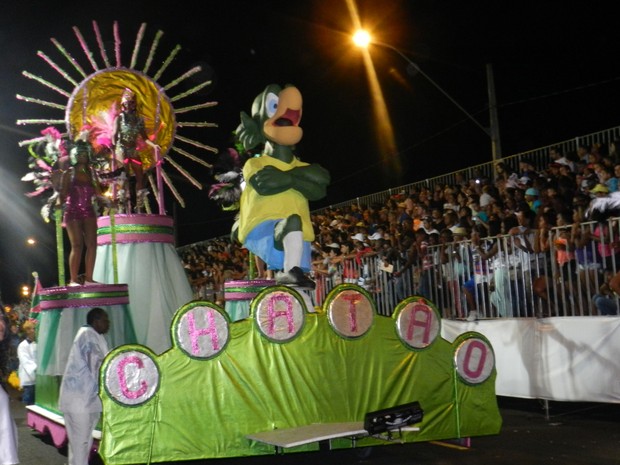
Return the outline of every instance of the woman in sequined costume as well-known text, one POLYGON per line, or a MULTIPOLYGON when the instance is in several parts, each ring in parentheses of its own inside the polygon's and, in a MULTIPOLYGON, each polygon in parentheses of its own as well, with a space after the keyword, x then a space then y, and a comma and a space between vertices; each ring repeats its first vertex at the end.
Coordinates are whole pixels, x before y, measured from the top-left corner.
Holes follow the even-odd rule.
POLYGON ((69 256, 70 286, 81 285, 78 276, 83 252, 85 248, 84 285, 93 284, 93 271, 96 257, 97 221, 93 200, 101 194, 95 173, 90 164, 90 159, 92 152, 92 148, 88 142, 77 140, 70 153, 72 167, 63 173, 60 195, 60 200, 64 206, 64 221, 71 245, 71 251, 69 256))

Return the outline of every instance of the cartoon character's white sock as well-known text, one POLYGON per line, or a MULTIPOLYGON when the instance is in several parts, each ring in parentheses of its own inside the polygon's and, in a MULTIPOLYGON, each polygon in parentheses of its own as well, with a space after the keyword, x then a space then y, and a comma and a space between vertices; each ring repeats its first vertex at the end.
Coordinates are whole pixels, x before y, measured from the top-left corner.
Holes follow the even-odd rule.
POLYGON ((300 266, 303 252, 303 235, 302 231, 294 231, 289 233, 283 238, 284 258, 284 271, 287 272, 292 268, 296 266, 300 266))

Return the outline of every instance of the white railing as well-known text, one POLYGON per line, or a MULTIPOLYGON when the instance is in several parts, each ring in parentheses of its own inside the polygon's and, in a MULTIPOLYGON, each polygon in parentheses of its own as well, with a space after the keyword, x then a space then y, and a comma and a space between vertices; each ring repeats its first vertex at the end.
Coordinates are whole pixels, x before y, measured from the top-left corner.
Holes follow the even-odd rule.
MULTIPOLYGON (((535 231, 516 235, 505 235, 482 239, 477 247, 468 240, 441 245, 429 246, 427 265, 420 263, 407 270, 398 278, 382 269, 383 259, 377 255, 346 259, 334 267, 331 275, 315 273, 317 288, 313 294, 313 303, 320 306, 330 290, 342 282, 356 283, 368 290, 376 300, 378 313, 389 316, 403 298, 413 295, 423 295, 436 305, 445 319, 466 319, 474 309, 477 320, 508 317, 591 316, 600 314, 595 305, 595 299, 607 298, 612 309, 618 312, 618 299, 613 296, 604 297, 599 290, 620 267, 620 245, 620 219, 615 218, 600 226, 592 222, 579 224, 579 234, 592 238, 583 247, 576 247, 569 241, 567 251, 559 239, 568 234, 573 225, 551 229, 548 234, 550 249, 542 254, 534 252, 535 231), (576 257, 560 265, 557 258, 565 252, 576 257), (611 232, 608 237, 603 234, 596 240, 598 228, 608 228, 611 232), (614 253, 603 257, 598 251, 606 249, 614 253), (447 257, 459 256, 460 260, 442 260, 442 256, 447 257)), ((402 260, 393 267, 397 270, 404 264, 402 260)))

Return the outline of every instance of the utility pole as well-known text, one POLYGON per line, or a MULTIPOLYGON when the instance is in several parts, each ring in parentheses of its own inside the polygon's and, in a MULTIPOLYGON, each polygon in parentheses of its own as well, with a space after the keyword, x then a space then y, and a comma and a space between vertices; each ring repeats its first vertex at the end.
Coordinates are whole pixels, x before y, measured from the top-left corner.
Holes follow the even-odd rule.
POLYGON ((493 72, 491 64, 487 64, 486 67, 489 103, 490 125, 490 132, 492 151, 492 160, 497 161, 502 158, 501 144, 499 126, 497 111, 497 106, 495 89, 493 72))

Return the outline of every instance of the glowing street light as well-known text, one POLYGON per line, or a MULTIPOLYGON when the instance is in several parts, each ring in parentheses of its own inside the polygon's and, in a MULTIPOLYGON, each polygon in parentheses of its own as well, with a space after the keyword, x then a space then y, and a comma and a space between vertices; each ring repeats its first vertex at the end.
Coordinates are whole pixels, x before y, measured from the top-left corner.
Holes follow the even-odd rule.
MULTIPOLYGON (((359 30, 354 33, 352 38, 355 45, 361 48, 367 48, 372 44, 392 50, 402 58, 417 72, 425 78, 471 120, 491 138, 493 151, 493 159, 500 158, 499 139, 499 132, 497 122, 497 116, 495 111, 494 94, 490 92, 491 104, 491 129, 485 127, 465 109, 453 98, 437 83, 433 79, 420 69, 421 68, 399 49, 391 44, 375 40, 371 36, 366 30, 359 30)), ((492 81, 492 75, 488 73, 489 81, 492 81)))
POLYGON ((353 38, 354 43, 359 47, 366 48, 367 48, 371 41, 371 37, 369 33, 367 31, 363 30, 359 30, 354 33, 353 38))
POLYGON ((49 251, 53 253, 55 252, 49 247, 49 246, 44 243, 46 242, 38 242, 40 241, 35 238, 36 237, 30 236, 25 240, 26 245, 34 249, 40 246, 42 246, 49 251))
MULTIPOLYGON (((402 168, 400 158, 394 155, 399 152, 397 147, 393 128, 391 120, 379 81, 369 53, 366 49, 363 54, 364 65, 367 75, 370 93, 370 97, 372 100, 372 108, 377 140, 379 147, 380 161, 382 168, 386 170, 386 174, 402 173, 402 168)), ((355 40, 361 45, 369 43, 370 37, 367 33, 361 32, 355 36, 355 40)))

